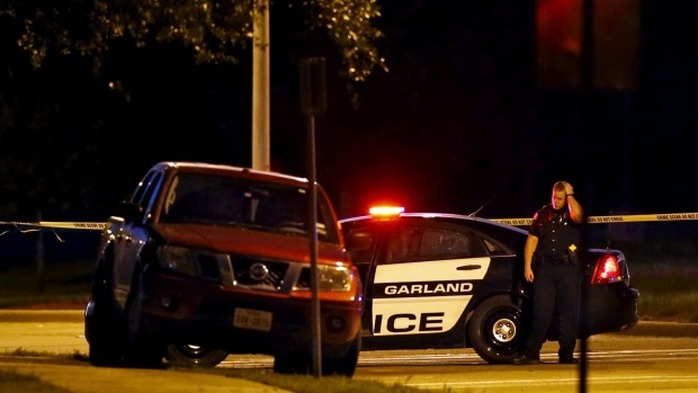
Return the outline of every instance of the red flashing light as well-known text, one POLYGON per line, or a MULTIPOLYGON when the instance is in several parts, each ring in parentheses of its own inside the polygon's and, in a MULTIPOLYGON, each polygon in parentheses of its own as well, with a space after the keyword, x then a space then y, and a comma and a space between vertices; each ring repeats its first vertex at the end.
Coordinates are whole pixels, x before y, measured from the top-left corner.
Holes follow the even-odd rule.
POLYGON ((369 209, 369 214, 375 218, 390 218, 398 215, 404 212, 404 207, 394 206, 374 206, 369 209))

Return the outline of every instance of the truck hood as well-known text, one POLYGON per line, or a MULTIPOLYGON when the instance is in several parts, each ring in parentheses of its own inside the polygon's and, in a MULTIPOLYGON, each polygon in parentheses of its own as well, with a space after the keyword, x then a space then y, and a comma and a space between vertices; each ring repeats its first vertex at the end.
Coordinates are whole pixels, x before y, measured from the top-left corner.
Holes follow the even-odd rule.
MULTIPOLYGON (((216 227, 207 225, 185 224, 157 224, 152 227, 163 239, 168 244, 189 246, 227 254, 235 254, 272 259, 293 261, 310 263, 310 239, 302 236, 262 231, 239 227, 216 227)), ((348 252, 341 246, 337 244, 322 242, 318 242, 318 263, 333 264, 340 262, 350 264, 350 259, 348 252)))

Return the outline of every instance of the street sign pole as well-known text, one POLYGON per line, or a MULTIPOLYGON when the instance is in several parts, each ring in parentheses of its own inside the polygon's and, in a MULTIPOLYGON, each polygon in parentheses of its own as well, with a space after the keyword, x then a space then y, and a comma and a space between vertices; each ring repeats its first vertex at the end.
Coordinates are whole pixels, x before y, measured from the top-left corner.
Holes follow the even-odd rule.
POLYGON ((324 113, 326 109, 325 74, 325 62, 323 57, 302 58, 299 63, 299 76, 302 113, 307 117, 307 128, 309 187, 309 218, 310 228, 311 282, 312 300, 311 304, 312 332, 312 355, 313 375, 319 378, 322 374, 321 332, 320 317, 320 305, 318 293, 318 271, 317 267, 318 251, 317 216, 317 194, 315 152, 315 115, 324 113))

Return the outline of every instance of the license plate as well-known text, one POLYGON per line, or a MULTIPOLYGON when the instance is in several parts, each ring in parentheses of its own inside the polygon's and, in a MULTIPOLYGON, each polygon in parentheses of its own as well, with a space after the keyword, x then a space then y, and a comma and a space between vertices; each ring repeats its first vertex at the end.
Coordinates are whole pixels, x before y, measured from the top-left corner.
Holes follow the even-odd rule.
POLYGON ((233 327, 263 331, 267 332, 271 331, 272 323, 272 312, 242 308, 235 308, 234 314, 233 327))

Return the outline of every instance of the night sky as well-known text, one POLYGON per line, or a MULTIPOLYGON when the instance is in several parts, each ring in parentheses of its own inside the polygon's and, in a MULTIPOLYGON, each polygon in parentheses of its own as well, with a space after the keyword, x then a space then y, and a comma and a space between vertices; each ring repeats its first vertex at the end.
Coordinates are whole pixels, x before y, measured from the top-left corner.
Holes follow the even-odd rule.
MULTIPOLYGON (((409 0, 382 2, 383 16, 378 22, 386 37, 378 42, 390 72, 378 71, 365 83, 358 86, 359 106, 352 105, 334 53, 327 52, 328 112, 316 118, 318 181, 327 189, 342 216, 365 213, 368 205, 383 199, 404 204, 410 210, 443 211, 468 214, 485 205, 479 214, 486 217, 527 217, 548 200, 553 182, 562 179, 569 180, 591 216, 623 211, 635 214, 697 211, 693 197, 696 167, 693 136, 697 128, 695 24, 687 1, 642 0, 637 20, 640 27, 635 71, 626 77, 633 85, 617 89, 596 89, 586 96, 581 88, 542 86, 537 76, 536 1, 486 0, 475 1, 409 0)), ((42 204, 46 219, 100 219, 133 188, 147 168, 159 160, 196 160, 247 166, 251 165, 251 54, 241 49, 238 65, 196 65, 188 54, 176 46, 157 46, 142 51, 126 46, 112 50, 98 76, 66 59, 51 60, 42 70, 31 71, 7 37, 3 42, 2 103, 22 115, 10 122, 5 111, 0 124, 0 152, 4 157, 0 182, 0 214, 24 219, 42 204), (119 80, 121 91, 106 89, 106 82, 119 80), (42 122, 35 119, 35 108, 43 108, 42 122)), ((305 177, 305 120, 299 109, 297 57, 313 52, 288 31, 294 26, 283 18, 283 6, 271 12, 272 103, 271 112, 272 169, 305 177)), ((628 52, 622 41, 602 41, 609 56, 628 52)))

